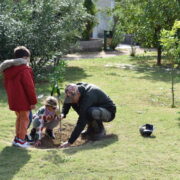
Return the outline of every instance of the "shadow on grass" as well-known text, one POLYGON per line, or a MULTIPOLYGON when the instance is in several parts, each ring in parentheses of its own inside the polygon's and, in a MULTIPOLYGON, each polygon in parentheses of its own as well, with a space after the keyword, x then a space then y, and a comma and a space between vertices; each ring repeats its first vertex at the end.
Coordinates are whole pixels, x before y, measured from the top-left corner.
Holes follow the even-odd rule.
POLYGON ((45 160, 49 162, 51 162, 55 164, 55 165, 59 165, 61 163, 65 163, 69 161, 71 159, 64 157, 64 158, 57 153, 59 153, 59 149, 58 148, 55 152, 54 150, 55 149, 51 150, 48 150, 48 153, 44 159, 45 160))
POLYGON ((73 154, 79 151, 94 149, 96 149, 103 148, 116 142, 117 140, 118 142, 118 136, 115 134, 108 134, 110 135, 106 135, 103 139, 96 141, 89 141, 86 143, 82 145, 74 147, 71 147, 67 149, 64 149, 63 152, 67 154, 73 154))
POLYGON ((66 81, 72 81, 70 82, 75 81, 79 81, 88 77, 90 76, 88 75, 87 75, 83 68, 75 67, 67 67, 65 78, 66 81))
MULTIPOLYGON (((166 64, 167 63, 167 59, 166 57, 162 57, 163 59, 161 60, 166 62, 165 64, 167 65, 162 66, 158 66, 156 65, 152 66, 149 64, 156 63, 157 59, 157 56, 135 56, 137 57, 132 57, 130 60, 135 62, 139 65, 132 69, 138 73, 144 73, 145 75, 139 78, 141 79, 145 79, 149 80, 158 81, 170 82, 171 80, 171 68, 170 64, 166 64)), ((175 69, 174 72, 175 83, 179 83, 180 82, 180 78, 178 78, 180 71, 180 69, 175 69)))
POLYGON ((147 136, 142 136, 142 138, 149 139, 155 139, 157 137, 153 135, 150 136, 145 137, 147 136))
MULTIPOLYGON (((85 72, 83 68, 75 67, 67 67, 66 71, 67 73, 65 75, 65 81, 73 82, 75 82, 73 81, 78 82, 87 77, 89 76, 85 73, 85 72)), ((37 81, 36 85, 37 95, 38 96, 42 96, 42 98, 39 98, 39 101, 43 100, 45 96, 49 96, 51 93, 52 88, 50 84, 47 80, 47 79, 43 81, 37 81)), ((62 97, 64 96, 64 87, 60 87, 59 86, 62 97)))
POLYGON ((0 179, 6 180, 10 180, 13 179, 14 175, 16 175, 21 168, 28 162, 31 156, 28 154, 27 150, 14 147, 6 147, 1 151, 0 156, 0 179))
MULTIPOLYGON (((170 72, 169 68, 157 67, 150 68, 144 67, 140 67, 136 70, 137 72, 138 73, 142 73, 143 71, 144 75, 145 76, 140 77, 140 79, 145 79, 153 81, 160 81, 167 82, 171 82, 171 70, 170 72)), ((175 70, 174 75, 174 79, 175 83, 179 83, 180 82, 180 78, 178 78, 178 71, 180 71, 180 70, 175 70)))
MULTIPOLYGON (((111 65, 111 68, 119 68, 124 70, 127 71, 133 71, 137 73, 137 74, 141 74, 142 72, 142 76, 137 78, 140 79, 144 79, 148 80, 155 81, 171 82, 171 69, 167 67, 160 66, 153 66, 153 67, 147 64, 138 65, 124 65, 118 64, 120 65, 116 65, 113 67, 111 65)), ((175 69, 174 72, 174 81, 175 83, 179 83, 180 81, 179 75, 180 73, 180 69, 175 69)), ((115 74, 110 74, 113 75, 117 75, 115 74)))
POLYGON ((40 82, 42 83, 37 82, 35 86, 36 86, 36 92, 37 90, 36 94, 37 93, 38 100, 44 99, 44 97, 49 96, 50 96, 52 88, 51 90, 51 88, 50 83, 46 82, 40 82))
POLYGON ((148 61, 152 61, 157 59, 157 56, 147 55, 143 55, 139 56, 133 56, 135 57, 130 56, 130 60, 133 61, 145 64, 147 63, 148 65, 148 61))

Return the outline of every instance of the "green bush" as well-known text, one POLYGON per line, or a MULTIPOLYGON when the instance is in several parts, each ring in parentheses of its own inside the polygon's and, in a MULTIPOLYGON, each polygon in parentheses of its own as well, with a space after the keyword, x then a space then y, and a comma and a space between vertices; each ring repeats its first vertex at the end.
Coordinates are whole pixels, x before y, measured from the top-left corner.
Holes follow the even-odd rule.
POLYGON ((83 0, 41 0, 31 1, 25 0, 17 2, 12 2, 9 0, 5 1, 0 4, 0 8, 1 12, 0 17, 0 59, 1 61, 8 58, 12 58, 11 56, 13 48, 19 45, 23 45, 28 47, 32 51, 31 64, 36 75, 39 74, 43 67, 47 67, 46 66, 50 58, 53 62, 55 59, 57 64, 62 55, 68 53, 70 49, 81 36, 83 31, 85 28, 85 24, 88 15, 83 5, 83 0))
POLYGON ((86 23, 86 28, 83 33, 83 40, 89 40, 91 36, 93 29, 93 28, 96 24, 95 16, 96 12, 96 7, 92 0, 84 0, 84 6, 88 14, 89 15, 87 20, 86 23))

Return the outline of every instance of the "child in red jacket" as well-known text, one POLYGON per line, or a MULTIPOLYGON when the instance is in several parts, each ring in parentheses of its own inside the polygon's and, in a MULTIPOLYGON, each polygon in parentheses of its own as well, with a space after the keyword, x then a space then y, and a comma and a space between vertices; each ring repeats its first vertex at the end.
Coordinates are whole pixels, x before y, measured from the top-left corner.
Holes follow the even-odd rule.
POLYGON ((29 67, 30 57, 30 52, 26 47, 22 46, 18 46, 18 47, 14 49, 14 55, 16 59, 7 60, 3 62, 0 66, 0 72, 3 72, 4 78, 4 84, 6 91, 8 99, 8 102, 10 110, 15 111, 16 117, 17 115, 16 124, 16 135, 14 139, 12 144, 19 147, 26 148, 30 146, 26 140, 25 141, 25 137, 27 133, 27 129, 29 122, 29 114, 30 110, 35 108, 35 105, 37 102, 34 83, 33 78, 33 73, 31 67, 29 67))

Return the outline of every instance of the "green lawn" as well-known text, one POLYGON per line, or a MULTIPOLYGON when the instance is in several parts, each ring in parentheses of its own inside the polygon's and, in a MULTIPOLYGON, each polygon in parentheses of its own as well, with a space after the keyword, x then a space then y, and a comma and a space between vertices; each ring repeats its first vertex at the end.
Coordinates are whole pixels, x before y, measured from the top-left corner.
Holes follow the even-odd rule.
MULTIPOLYGON (((171 91, 170 72, 166 69, 153 66, 154 58, 149 57, 148 63, 142 61, 144 57, 134 59, 127 56, 118 56, 112 58, 88 59, 72 61, 68 61, 68 66, 65 84, 72 82, 82 82, 94 83, 103 89, 113 100, 117 106, 117 112, 116 119, 110 123, 105 124, 106 129, 108 134, 114 134, 109 138, 99 141, 88 143, 82 146, 65 149, 46 149, 48 150, 32 149, 25 150, 10 146, 14 135, 15 114, 8 110, 7 102, 4 89, 0 85, 0 180, 41 180, 105 180, 152 180, 159 179, 180 180, 180 75, 180 69, 177 73, 175 88, 176 103, 176 108, 171 108, 171 91), (139 135, 138 127, 146 123, 152 123, 156 128, 153 134, 152 138, 144 138, 139 135), (122 64, 131 64, 134 66, 122 66, 122 64)), ((50 88, 48 84, 37 84, 37 88, 38 94, 45 93, 49 93, 50 88)), ((72 110, 65 121, 75 125, 77 116, 72 110)), ((40 101, 38 105, 42 105, 40 101)))

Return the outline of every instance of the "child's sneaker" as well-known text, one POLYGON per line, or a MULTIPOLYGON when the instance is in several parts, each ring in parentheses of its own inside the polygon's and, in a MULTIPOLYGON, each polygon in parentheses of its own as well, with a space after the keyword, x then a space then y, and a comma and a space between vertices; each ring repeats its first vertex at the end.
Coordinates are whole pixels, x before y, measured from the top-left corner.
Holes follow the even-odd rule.
POLYGON ((28 148, 32 146, 27 142, 25 140, 23 143, 17 142, 16 145, 18 147, 24 148, 28 148))
POLYGON ((28 137, 30 138, 28 139, 32 139, 34 142, 36 139, 36 128, 32 128, 30 133, 28 137))
POLYGON ((16 146, 16 144, 18 141, 20 139, 15 136, 13 141, 12 144, 14 146, 16 146))
POLYGON ((30 135, 26 135, 25 138, 25 139, 28 143, 32 145, 33 144, 35 143, 35 140, 33 139, 32 138, 30 135))
POLYGON ((12 144, 15 146, 23 148, 27 148, 31 147, 30 144, 26 141, 18 138, 16 136, 12 144))
POLYGON ((13 146, 16 146, 16 141, 17 143, 16 138, 17 137, 15 137, 12 143, 13 146))

